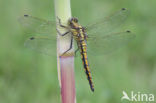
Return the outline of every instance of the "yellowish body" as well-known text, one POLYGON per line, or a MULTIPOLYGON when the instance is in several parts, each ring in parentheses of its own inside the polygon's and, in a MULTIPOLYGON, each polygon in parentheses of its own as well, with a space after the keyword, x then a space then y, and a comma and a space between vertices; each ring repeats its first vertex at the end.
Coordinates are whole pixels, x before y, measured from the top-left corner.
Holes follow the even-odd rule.
POLYGON ((87 40, 87 36, 85 30, 86 29, 79 24, 77 19, 75 18, 71 18, 69 21, 70 30, 72 34, 72 35, 77 42, 78 48, 80 49, 81 57, 83 64, 87 77, 88 80, 90 85, 91 90, 94 91, 94 86, 92 80, 90 69, 88 61, 87 52, 87 42, 86 44, 87 40))

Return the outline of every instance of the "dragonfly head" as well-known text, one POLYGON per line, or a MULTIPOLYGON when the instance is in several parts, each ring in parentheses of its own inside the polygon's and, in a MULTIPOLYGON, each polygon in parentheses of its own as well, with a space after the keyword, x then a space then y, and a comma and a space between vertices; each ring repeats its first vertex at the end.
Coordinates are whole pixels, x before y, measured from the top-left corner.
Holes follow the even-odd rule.
POLYGON ((79 27, 78 20, 79 19, 72 17, 74 18, 69 19, 69 26, 72 28, 78 28, 79 27))
POLYGON ((78 23, 78 19, 73 17, 73 18, 70 19, 71 23, 72 22, 78 23))

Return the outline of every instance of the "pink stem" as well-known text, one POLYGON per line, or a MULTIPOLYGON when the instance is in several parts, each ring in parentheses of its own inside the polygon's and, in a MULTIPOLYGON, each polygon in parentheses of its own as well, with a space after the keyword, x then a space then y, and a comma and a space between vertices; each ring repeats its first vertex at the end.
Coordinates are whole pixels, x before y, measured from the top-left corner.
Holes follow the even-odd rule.
POLYGON ((75 83, 74 70, 74 56, 69 56, 65 57, 60 57, 60 67, 61 71, 60 69, 61 75, 61 89, 62 103, 76 103, 75 83))

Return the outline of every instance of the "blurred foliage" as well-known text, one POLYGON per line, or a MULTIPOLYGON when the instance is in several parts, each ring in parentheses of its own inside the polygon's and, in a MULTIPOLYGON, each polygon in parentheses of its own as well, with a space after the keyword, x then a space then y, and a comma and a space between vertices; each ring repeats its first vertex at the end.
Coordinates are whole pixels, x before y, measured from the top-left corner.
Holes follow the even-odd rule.
MULTIPOLYGON (((133 91, 145 93, 151 93, 156 94, 156 84, 155 80, 156 76, 156 34, 155 36, 156 30, 156 14, 155 12, 156 8, 155 3, 156 5, 156 0, 88 0, 71 0, 72 13, 74 17, 79 17, 81 24, 86 24, 93 21, 93 20, 102 16, 107 16, 123 7, 128 8, 131 12, 126 24, 126 28, 130 28, 136 34, 136 38, 130 43, 125 47, 113 53, 106 56, 92 58, 89 60, 96 59, 98 61, 92 64, 92 72, 95 84, 95 93, 91 92, 83 69, 80 65, 82 64, 80 58, 76 58, 75 69, 76 79, 77 101, 79 103, 121 103, 121 98, 123 90, 128 92, 133 91)), ((52 58, 48 56, 37 53, 28 49, 23 46, 25 38, 25 33, 21 29, 19 24, 17 20, 21 15, 26 14, 30 14, 37 17, 46 19, 50 20, 54 19, 54 5, 53 1, 49 0, 4 0, 0 0, 0 103, 60 103, 60 93, 58 81, 57 76, 56 58, 52 58)))

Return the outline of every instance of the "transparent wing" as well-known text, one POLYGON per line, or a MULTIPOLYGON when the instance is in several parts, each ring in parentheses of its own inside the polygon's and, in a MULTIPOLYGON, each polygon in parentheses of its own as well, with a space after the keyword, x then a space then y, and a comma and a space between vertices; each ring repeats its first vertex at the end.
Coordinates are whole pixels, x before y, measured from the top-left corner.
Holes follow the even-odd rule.
POLYGON ((41 35, 45 34, 49 35, 54 34, 56 34, 56 28, 55 24, 56 25, 55 21, 51 22, 53 21, 48 21, 35 17, 34 17, 30 15, 25 15, 21 17, 20 16, 19 21, 20 23, 26 32, 36 34, 34 33, 39 34, 43 34, 41 35))
POLYGON ((56 25, 55 21, 49 21, 35 17, 34 17, 30 15, 25 15, 21 17, 20 16, 19 21, 23 28, 26 32, 27 33, 32 36, 30 37, 26 40, 24 45, 29 48, 38 52, 39 52, 49 55, 56 55, 56 28, 55 24, 56 25))
POLYGON ((100 55, 108 53, 116 50, 116 49, 125 45, 129 42, 134 39, 135 35, 129 31, 124 31, 126 32, 112 33, 108 35, 103 36, 96 34, 99 36, 96 36, 92 37, 94 36, 89 37, 87 41, 88 53, 91 53, 96 55, 100 55))
POLYGON ((29 48, 38 52, 39 52, 49 55, 56 55, 56 39, 54 38, 52 38, 48 36, 34 36, 32 37, 31 37, 26 40, 24 45, 29 48))
POLYGON ((86 27, 87 31, 88 34, 91 35, 96 35, 94 34, 100 35, 98 34, 104 35, 109 34, 107 33, 112 32, 118 29, 121 25, 122 24, 124 23, 129 14, 129 11, 127 9, 123 8, 122 9, 118 11, 112 15, 108 17, 103 18, 95 23, 91 24, 86 27))

